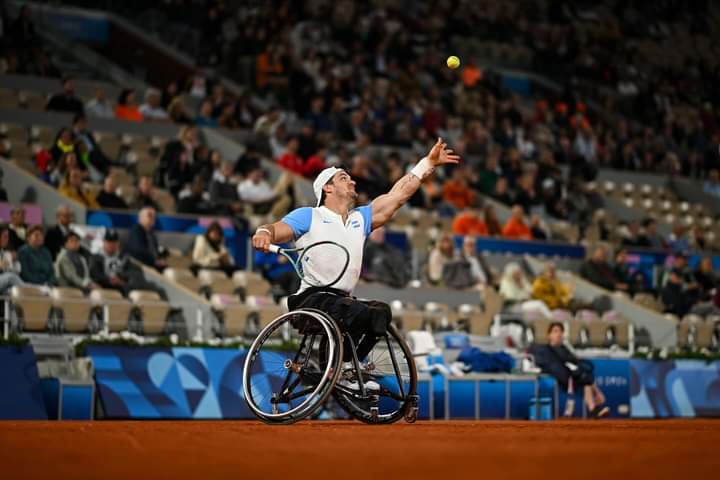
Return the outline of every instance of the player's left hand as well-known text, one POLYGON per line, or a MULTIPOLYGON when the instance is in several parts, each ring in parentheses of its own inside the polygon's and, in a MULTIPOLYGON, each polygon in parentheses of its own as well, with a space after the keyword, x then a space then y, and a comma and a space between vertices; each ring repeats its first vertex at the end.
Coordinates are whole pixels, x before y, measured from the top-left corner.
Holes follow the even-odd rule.
POLYGON ((428 159, 433 167, 445 164, 458 164, 460 160, 460 156, 454 153, 452 149, 447 149, 447 144, 443 142, 442 138, 438 137, 436 144, 432 148, 427 156, 428 159))

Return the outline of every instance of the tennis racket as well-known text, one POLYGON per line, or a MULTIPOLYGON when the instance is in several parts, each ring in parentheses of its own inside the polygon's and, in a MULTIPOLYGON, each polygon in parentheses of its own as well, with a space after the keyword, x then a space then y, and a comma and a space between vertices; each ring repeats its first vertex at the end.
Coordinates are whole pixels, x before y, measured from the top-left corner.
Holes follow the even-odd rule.
POLYGON ((320 241, 302 248, 285 249, 277 245, 270 245, 269 252, 284 256, 290 263, 301 280, 313 287, 327 288, 336 284, 344 275, 348 268, 350 261, 349 251, 344 246, 332 241, 320 241))

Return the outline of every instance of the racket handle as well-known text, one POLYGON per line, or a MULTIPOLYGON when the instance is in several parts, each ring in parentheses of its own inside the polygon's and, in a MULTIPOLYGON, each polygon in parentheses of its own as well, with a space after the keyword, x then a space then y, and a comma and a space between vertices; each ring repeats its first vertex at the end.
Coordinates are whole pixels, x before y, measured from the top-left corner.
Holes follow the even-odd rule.
POLYGON ((281 248, 281 247, 277 245, 271 244, 269 247, 269 251, 272 253, 277 254, 280 252, 281 248))

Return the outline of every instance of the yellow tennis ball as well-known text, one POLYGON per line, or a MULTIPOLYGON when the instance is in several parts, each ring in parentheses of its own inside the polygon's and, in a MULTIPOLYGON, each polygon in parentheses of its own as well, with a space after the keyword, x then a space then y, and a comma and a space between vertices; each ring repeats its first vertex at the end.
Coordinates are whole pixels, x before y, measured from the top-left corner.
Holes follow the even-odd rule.
POLYGON ((456 56, 451 56, 449 57, 448 57, 446 62, 448 67, 452 69, 457 69, 460 65, 460 59, 456 56))

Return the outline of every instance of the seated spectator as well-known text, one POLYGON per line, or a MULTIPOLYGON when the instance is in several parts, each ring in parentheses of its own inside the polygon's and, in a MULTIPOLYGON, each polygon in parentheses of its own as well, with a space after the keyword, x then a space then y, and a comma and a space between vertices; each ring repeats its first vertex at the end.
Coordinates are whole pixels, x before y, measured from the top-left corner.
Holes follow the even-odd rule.
POLYGON ((431 250, 428 261, 428 278, 430 283, 438 285, 442 279, 443 271, 445 264, 453 260, 454 256, 454 247, 452 237, 448 234, 443 234, 437 242, 434 248, 431 250))
POLYGON ((110 168, 110 161, 105 155, 96 141, 93 135, 88 129, 87 118, 83 115, 76 115, 73 121, 73 128, 72 132, 74 136, 76 145, 75 149, 79 157, 80 164, 90 170, 94 170, 101 174, 94 177, 100 179, 108 173, 110 168))
POLYGON ((443 200, 458 210, 466 208, 472 204, 475 198, 475 194, 470 188, 467 181, 467 172, 462 167, 455 167, 449 180, 446 180, 443 186, 443 200))
POLYGON ((238 194, 238 186, 234 178, 233 169, 233 164, 229 161, 223 161, 218 169, 213 174, 209 189, 210 193, 210 200, 221 209, 223 213, 231 215, 241 214, 244 208, 238 194))
POLYGON ((14 286, 19 286, 24 284, 20 276, 21 269, 21 265, 17 258, 16 251, 11 248, 9 230, 7 226, 3 225, 0 228, 0 295, 7 295, 8 291, 14 286))
POLYGON ((75 83, 73 78, 68 76, 62 79, 62 85, 63 91, 51 96, 46 105, 46 110, 51 111, 69 112, 76 114, 82 114, 84 110, 83 103, 75 94, 75 83))
POLYGON ((410 267, 411 263, 403 251, 385 241, 385 231, 384 227, 380 227, 371 233, 364 247, 363 260, 362 277, 366 280, 372 282, 379 282, 394 288, 402 288, 406 286, 410 279, 411 275, 410 267))
POLYGON ((711 169, 708 175, 708 178, 705 182, 703 186, 703 191, 708 194, 716 197, 720 197, 720 171, 716 169, 711 169))
POLYGON ((178 96, 173 99, 167 107, 168 117, 175 123, 190 124, 194 123, 186 107, 182 98, 178 96))
POLYGON ((485 206, 484 211, 484 222, 486 226, 489 236, 498 236, 502 235, 502 228, 497 218, 494 206, 490 203, 485 206))
POLYGON ((85 106, 85 113, 90 116, 109 119, 114 117, 114 113, 113 108, 109 101, 106 98, 104 89, 101 87, 97 87, 94 98, 88 101, 85 106))
POLYGON ((596 285, 611 291, 617 290, 624 291, 628 291, 629 285, 617 279, 613 271, 612 267, 607 260, 607 251, 605 247, 600 245, 595 248, 591 256, 580 268, 580 275, 587 280, 596 285))
POLYGON ((72 232, 70 227, 74 219, 74 214, 68 205, 60 205, 56 210, 56 225, 48 229, 45 236, 45 246, 51 254, 54 261, 65 244, 67 235, 72 232))
POLYGON ((635 293, 642 292, 646 290, 644 275, 640 271, 632 272, 627 262, 627 250, 624 248, 619 248, 615 255, 615 260, 613 268, 613 272, 617 281, 622 284, 628 285, 627 291, 630 295, 634 295, 635 293))
POLYGON ((48 179, 49 183, 58 188, 64 181, 68 175, 69 172, 73 170, 79 170, 84 181, 88 175, 87 170, 83 170, 81 165, 79 164, 76 152, 72 151, 63 154, 55 167, 49 172, 48 179))
POLYGON ((573 287, 569 284, 561 282, 556 273, 556 266, 552 263, 548 263, 545 267, 542 274, 535 279, 532 286, 532 297, 545 303, 549 309, 565 309, 570 308, 570 304, 574 294, 573 287))
POLYGON ((154 197, 154 189, 152 179, 148 176, 141 176, 138 180, 136 195, 129 207, 134 210, 139 210, 143 208, 148 207, 160 212, 162 211, 159 206, 154 197))
POLYGON ((135 102, 135 89, 123 89, 120 94, 115 109, 115 117, 122 120, 131 121, 142 121, 143 117, 135 102))
POLYGON ((145 265, 156 268, 158 271, 162 271, 167 265, 166 261, 167 251, 160 245, 154 229, 156 218, 156 212, 154 208, 150 207, 144 207, 139 211, 138 218, 138 222, 130 229, 127 244, 125 248, 127 254, 133 257, 145 265))
POLYGON ((522 207, 519 205, 513 205, 511 212, 511 216, 503 227, 502 232, 503 237, 519 240, 532 240, 533 236, 531 231, 524 221, 524 213, 522 207))
POLYGON ((204 126, 209 127, 218 127, 218 120, 212 117, 212 112, 213 108, 212 103, 209 99, 205 99, 207 100, 203 100, 200 106, 198 115, 194 118, 194 124, 200 127, 204 126))
POLYGON ((538 214, 532 214, 530 224, 530 228, 533 239, 538 240, 548 240, 548 234, 543 222, 538 214))
POLYGON ((454 235, 488 236, 488 230, 486 225, 481 216, 482 211, 479 203, 477 201, 456 215, 452 224, 452 230, 454 235))
POLYGON ((212 222, 208 227, 205 233, 196 237, 193 248, 192 255, 193 265, 198 268, 223 270, 229 277, 235 269, 234 260, 225 246, 224 241, 224 230, 218 222, 212 222))
POLYGON ((481 289, 488 284, 488 278, 477 255, 477 241, 475 237, 468 235, 463 238, 463 241, 461 253, 461 258, 469 263, 472 282, 472 288, 481 289))
POLYGON ((668 295, 673 295, 678 289, 682 292, 683 302, 674 302, 682 308, 687 304, 688 309, 700 301, 703 295, 700 284, 697 282, 695 274, 689 267, 686 255, 682 253, 677 253, 672 260, 672 267, 664 272, 661 279, 661 295, 665 295, 665 288, 675 275, 678 277, 680 282, 678 287, 677 284, 668 290, 668 295))
POLYGON ((9 229, 10 243, 12 249, 18 251, 21 246, 25 244, 27 237, 29 228, 25 220, 25 209, 21 206, 16 206, 11 209, 10 216, 10 222, 8 226, 9 229))
MULTIPOLYGON (((268 252, 256 251, 254 258, 254 266, 261 271, 263 275, 273 287, 273 295, 276 299, 296 293, 300 285, 300 280, 290 262, 283 256, 268 252)), ((290 244, 279 244, 280 247, 289 248, 290 244)))
POLYGON ((672 252, 685 252, 689 251, 690 247, 690 242, 687 236, 687 230, 684 225, 678 222, 672 226, 672 231, 670 235, 667 243, 672 252))
POLYGON ((123 198, 116 194, 117 186, 113 175, 108 175, 103 182, 103 189, 97 194, 96 199, 97 202, 101 207, 109 209, 128 209, 129 207, 123 198))
POLYGON ((65 238, 64 247, 59 254, 55 263, 56 278, 59 286, 75 288, 83 290, 86 294, 92 289, 100 288, 99 285, 91 281, 88 264, 85 258, 80 252, 80 237, 76 232, 70 231, 65 238))
POLYGON ((147 281, 142 270, 131 261, 129 257, 120 253, 118 232, 109 228, 105 233, 103 240, 103 247, 100 253, 91 257, 90 264, 90 276, 92 280, 103 288, 118 290, 126 297, 133 290, 148 290, 157 292, 163 300, 167 300, 167 294, 163 288, 151 282, 147 281))
POLYGON ((218 125, 223 128, 232 129, 239 128, 240 125, 236 117, 236 108, 234 103, 229 102, 223 105, 220 115, 218 117, 218 125))
POLYGON ((505 267, 501 279, 499 292, 507 304, 515 304, 524 302, 530 299, 532 294, 532 287, 521 267, 517 262, 510 262, 505 267))
POLYGON ((18 250, 18 259, 21 265, 21 269, 20 276, 24 282, 36 285, 57 285, 51 253, 43 246, 44 238, 44 231, 42 226, 37 225, 29 228, 27 235, 27 243, 18 250))
POLYGON ((85 190, 83 186, 83 179, 82 172, 78 169, 69 170, 64 183, 58 188, 59 193, 82 204, 87 208, 92 209, 98 209, 99 205, 94 197, 90 192, 85 190))
POLYGON ((605 397, 595 382, 592 363, 578 358, 563 344, 564 338, 564 325, 559 322, 552 322, 548 329, 549 345, 533 345, 529 352, 534 356, 535 362, 545 373, 552 375, 557 380, 560 387, 563 391, 568 391, 570 382, 576 392, 582 389, 585 404, 589 414, 593 418, 601 418, 609 414, 609 408, 604 406, 605 397))
POLYGON ((168 114, 162 107, 160 103, 161 97, 161 92, 154 88, 148 88, 145 93, 144 102, 138 109, 141 115, 143 120, 152 121, 164 121, 168 119, 168 114))
POLYGON ((494 190, 491 194, 491 197, 503 204, 508 206, 514 204, 514 198, 509 189, 507 179, 503 177, 499 177, 495 185, 494 190))
POLYGON ((274 217, 279 217, 286 213, 290 206, 291 202, 291 198, 286 193, 288 188, 292 182, 292 176, 285 172, 278 180, 275 186, 271 187, 269 183, 265 178, 265 174, 261 167, 257 166, 249 171, 245 180, 240 183, 237 188, 238 195, 242 202, 250 205, 254 214, 269 214, 274 217))
POLYGON ((657 223, 653 218, 648 218, 642 221, 642 229, 638 235, 638 246, 657 249, 663 249, 666 245, 664 240, 657 232, 657 223))
POLYGON ((535 190, 535 177, 531 174, 525 174, 518 180, 517 191, 515 198, 515 204, 520 205, 523 209, 526 215, 530 215, 532 208, 540 203, 540 199, 535 190))
POLYGON ((49 151, 52 158, 56 165, 58 165, 65 154, 74 153, 75 149, 75 146, 72 129, 65 127, 61 127, 56 136, 53 144, 49 151))
POLYGON ((299 145, 299 139, 296 137, 291 137, 287 142, 285 150, 277 160, 278 165, 299 175, 304 175, 304 161, 298 153, 299 145))
POLYGON ((719 283, 717 274, 714 271, 712 257, 703 257, 694 273, 694 279, 700 287, 702 291, 702 296, 704 300, 710 299, 714 294, 713 290, 717 289, 719 283))
POLYGON ((214 215, 218 214, 217 205, 210 201, 210 194, 206 191, 204 180, 200 177, 196 177, 191 184, 189 193, 182 193, 177 204, 177 213, 200 215, 214 215))
POLYGON ((664 312, 674 314, 681 318, 689 312, 697 298, 694 292, 689 292, 684 283, 683 278, 683 273, 680 269, 672 268, 667 274, 667 281, 661 291, 661 299, 665 308, 664 312))

